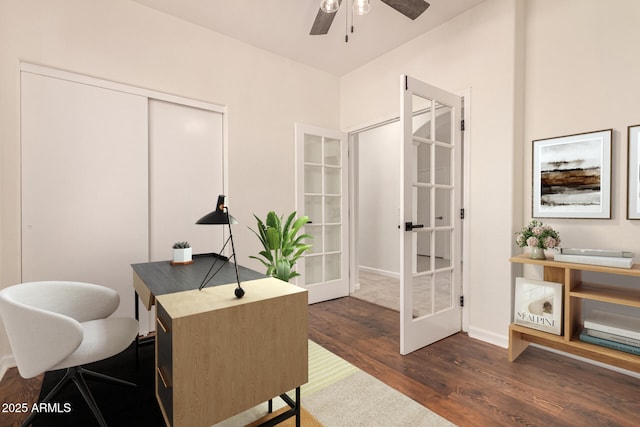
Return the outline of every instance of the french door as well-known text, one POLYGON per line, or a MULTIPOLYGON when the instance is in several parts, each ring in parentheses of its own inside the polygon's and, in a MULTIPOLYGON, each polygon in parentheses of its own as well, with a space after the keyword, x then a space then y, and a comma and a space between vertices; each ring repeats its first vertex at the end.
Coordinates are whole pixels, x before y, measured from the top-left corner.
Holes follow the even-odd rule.
POLYGON ((401 331, 400 354, 407 354, 460 331, 462 318, 459 298, 461 291, 461 229, 460 210, 462 193, 461 188, 461 133, 460 129, 462 117, 461 98, 408 76, 402 75, 401 80, 401 118, 402 136, 400 201, 402 224, 402 234, 400 246, 400 274, 401 290, 400 301, 401 331))
POLYGON ((296 264, 296 271, 301 274, 296 280, 296 284, 308 288, 310 304, 349 295, 348 252, 348 206, 347 141, 346 135, 340 132, 296 123, 295 129, 296 153, 296 209, 298 216, 307 215, 311 220, 305 227, 305 232, 314 237, 308 242, 313 246, 296 264))

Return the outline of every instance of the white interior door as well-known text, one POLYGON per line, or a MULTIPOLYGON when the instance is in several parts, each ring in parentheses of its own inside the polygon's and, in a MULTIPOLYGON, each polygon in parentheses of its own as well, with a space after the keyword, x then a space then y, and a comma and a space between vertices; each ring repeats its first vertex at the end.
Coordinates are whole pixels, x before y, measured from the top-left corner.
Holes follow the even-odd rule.
POLYGON ((147 101, 146 97, 26 72, 22 72, 21 98, 22 166, 22 281, 69 280, 91 282, 111 287, 120 293, 120 304, 117 315, 132 316, 134 303, 130 263, 148 261, 148 192, 147 101))
POLYGON ((171 260, 173 243, 179 241, 189 241, 194 254, 217 252, 222 248, 224 227, 196 225, 196 221, 207 213, 214 210, 218 195, 224 193, 223 117, 221 113, 165 101, 150 99, 149 104, 150 244, 150 261, 171 260))
POLYGON ((461 310, 459 303, 461 288, 461 227, 459 214, 461 203, 461 166, 460 124, 462 119, 461 98, 408 76, 401 76, 401 120, 402 134, 400 206, 403 224, 400 248, 400 271, 401 293, 400 297, 401 335, 400 352, 407 354, 457 332, 461 330, 461 310))
POLYGON ((344 133, 300 124, 296 124, 296 209, 299 215, 308 215, 311 221, 305 228, 305 232, 313 236, 310 243, 312 247, 296 265, 296 271, 302 275, 297 278, 297 284, 306 287, 309 292, 309 304, 349 295, 348 252, 348 211, 347 138, 344 133))

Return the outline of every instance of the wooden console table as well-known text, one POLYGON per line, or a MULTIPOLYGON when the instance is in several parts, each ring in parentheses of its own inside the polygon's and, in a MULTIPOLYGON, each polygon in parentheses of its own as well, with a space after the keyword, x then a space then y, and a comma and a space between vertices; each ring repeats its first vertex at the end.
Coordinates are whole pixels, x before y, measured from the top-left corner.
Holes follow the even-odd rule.
POLYGON ((527 347, 529 343, 535 343, 590 359, 640 373, 640 356, 587 343, 578 339, 583 327, 582 305, 584 300, 592 300, 633 307, 640 307, 640 287, 633 289, 617 287, 603 283, 587 283, 582 281, 582 271, 588 271, 613 275, 620 275, 637 277, 640 284, 640 264, 635 264, 629 269, 554 261, 552 257, 542 260, 530 259, 528 253, 510 258, 510 262, 544 266, 544 281, 563 283, 563 328, 560 336, 514 324, 509 326, 509 361, 514 361, 527 347))
MULTIPOLYGON (((241 281, 246 295, 240 299, 234 296, 235 276, 232 283, 207 287, 200 291, 196 289, 182 290, 187 285, 176 282, 174 291, 148 297, 145 301, 156 304, 156 395, 167 426, 190 427, 210 426, 280 395, 291 408, 283 418, 264 424, 269 425, 290 416, 296 416, 296 424, 300 423, 299 410, 300 386, 308 381, 308 296, 306 290, 274 278, 241 281), (283 393, 296 389, 295 403, 283 393)), ((143 292, 154 287, 145 285, 154 275, 134 264, 134 286, 143 292)), ((189 277, 187 270, 196 264, 173 267, 173 277, 189 277)), ((166 265, 157 265, 162 270, 166 265)))

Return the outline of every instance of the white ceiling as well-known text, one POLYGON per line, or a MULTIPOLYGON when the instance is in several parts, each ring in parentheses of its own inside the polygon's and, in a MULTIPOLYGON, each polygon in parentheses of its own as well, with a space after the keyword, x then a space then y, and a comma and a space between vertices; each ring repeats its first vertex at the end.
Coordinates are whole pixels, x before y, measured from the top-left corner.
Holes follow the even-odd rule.
POLYGON ((352 0, 344 0, 327 35, 321 36, 310 36, 309 32, 318 10, 321 0, 132 0, 139 3, 266 50, 339 76, 347 73, 464 12, 485 0, 428 0, 431 5, 420 17, 413 21, 378 0, 371 0, 371 11, 367 15, 354 17, 355 32, 349 35, 349 41, 345 44, 346 14, 352 0))

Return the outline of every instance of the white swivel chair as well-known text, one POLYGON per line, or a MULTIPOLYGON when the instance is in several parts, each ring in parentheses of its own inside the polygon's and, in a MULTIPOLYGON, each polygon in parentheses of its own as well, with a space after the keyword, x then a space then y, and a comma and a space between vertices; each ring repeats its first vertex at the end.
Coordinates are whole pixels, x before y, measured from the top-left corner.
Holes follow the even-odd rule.
MULTIPOLYGON (((107 425, 85 382, 84 376, 89 375, 126 385, 135 386, 135 384, 84 369, 81 365, 106 359, 123 351, 132 343, 138 332, 138 322, 132 318, 109 317, 119 306, 119 295, 115 290, 98 285, 78 282, 47 281, 24 283, 8 287, 0 291, 0 310, 20 376, 30 378, 48 371, 67 369, 65 376, 41 402, 49 402, 68 381, 74 382, 101 426, 107 425)), ((22 425, 28 427, 37 413, 33 413, 22 425)))

